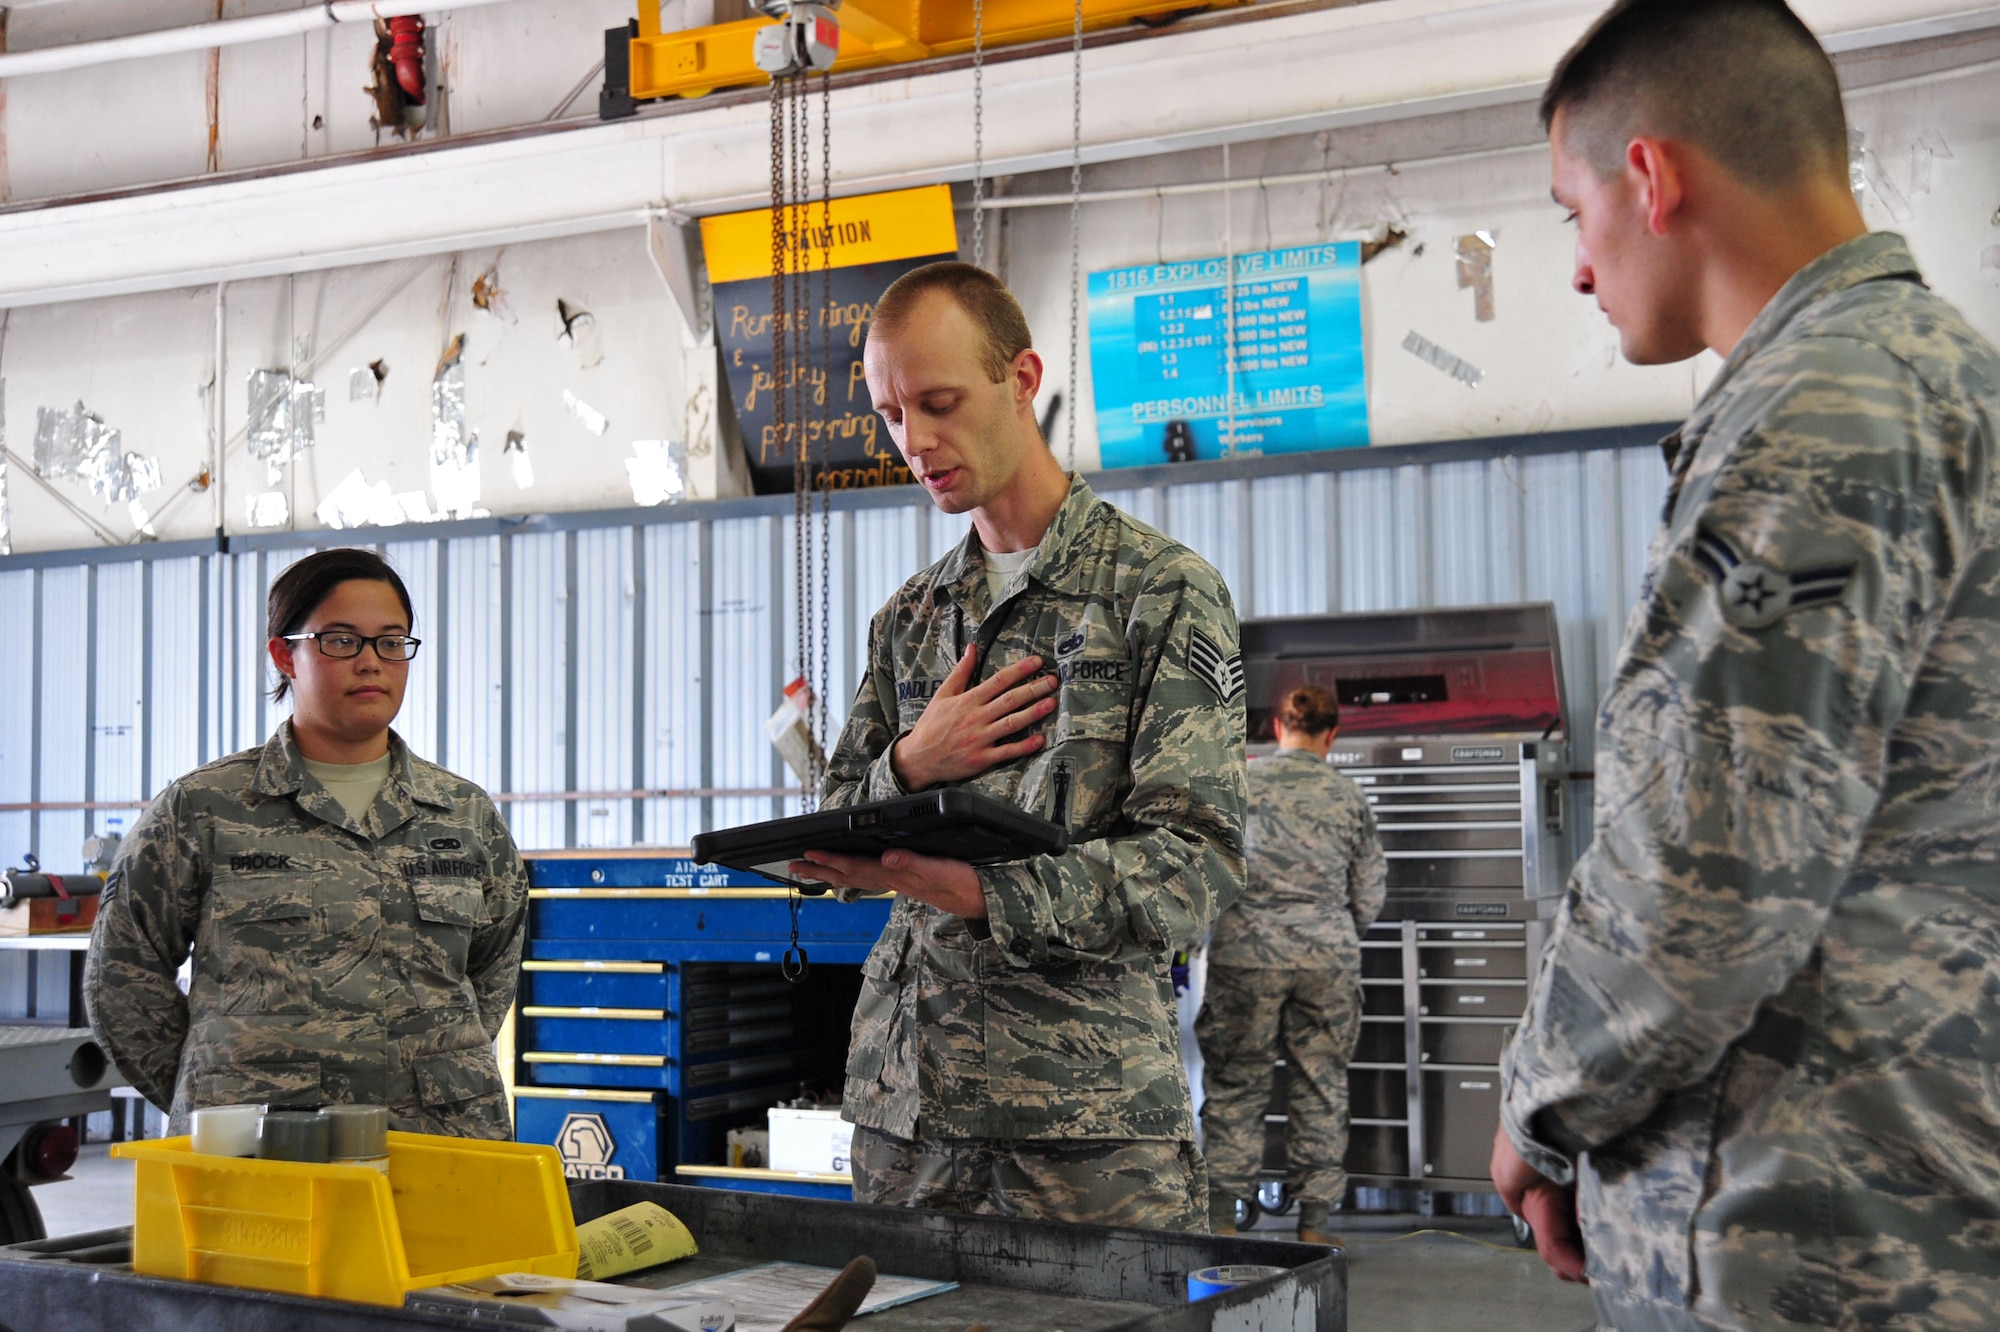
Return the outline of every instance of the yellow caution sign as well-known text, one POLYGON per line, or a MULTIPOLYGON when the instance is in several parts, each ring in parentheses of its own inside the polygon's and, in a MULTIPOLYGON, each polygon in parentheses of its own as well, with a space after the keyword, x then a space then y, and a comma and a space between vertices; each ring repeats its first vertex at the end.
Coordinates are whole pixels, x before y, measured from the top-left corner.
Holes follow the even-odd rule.
MULTIPOLYGON (((817 202, 787 207, 782 218, 783 226, 799 237, 798 271, 818 272, 825 251, 828 268, 842 268, 923 257, 955 254, 958 246, 949 186, 937 186, 833 199, 825 212, 817 202)), ((701 219, 703 245, 711 284, 772 277, 772 209, 763 209, 701 219)))

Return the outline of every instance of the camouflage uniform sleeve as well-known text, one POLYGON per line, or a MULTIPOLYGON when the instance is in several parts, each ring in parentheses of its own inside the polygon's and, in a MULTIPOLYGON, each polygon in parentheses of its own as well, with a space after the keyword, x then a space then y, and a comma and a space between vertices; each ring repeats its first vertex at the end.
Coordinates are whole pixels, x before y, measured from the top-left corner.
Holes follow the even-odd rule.
POLYGON ((889 661, 886 640, 888 617, 897 600, 893 599, 871 620, 867 648, 867 671, 858 688, 848 716, 822 782, 821 807, 859 804, 907 794, 893 771, 889 752, 899 735, 890 719, 895 716, 893 662, 889 661))
POLYGON ((496 1040, 515 999, 527 922, 529 882, 525 865, 505 823, 483 792, 477 798, 482 807, 483 836, 489 853, 489 877, 484 887, 489 922, 475 931, 468 953, 467 974, 474 987, 482 1028, 496 1040))
POLYGON ((1363 798, 1360 802, 1359 819, 1360 834, 1349 861, 1349 909, 1353 918, 1357 937, 1366 933, 1379 916, 1386 902, 1386 862, 1372 810, 1363 798))
POLYGON ((173 1104, 182 1051, 189 1032, 189 1003, 175 980, 196 936, 209 868, 201 838, 192 830, 179 786, 171 786, 154 801, 123 842, 102 893, 86 960, 83 992, 92 1032, 132 1086, 163 1112, 173 1104))
POLYGON ((1503 1060, 1503 1124, 1525 1159, 1558 1183, 1572 1180, 1574 1157, 1641 1124, 1666 1096, 1708 1078, 1767 1001, 1808 961, 1884 783, 1887 735, 1903 711, 1922 646, 1920 627, 1944 598, 1969 515, 1935 458, 1910 442, 1935 438, 1946 413, 1907 373, 1883 357, 1794 374, 1781 401, 1719 462, 1712 486, 1658 548, 1600 719, 1595 840, 1578 867, 1542 960, 1523 1025, 1503 1060))
POLYGON ((1130 784, 1115 818, 1119 833, 1074 844, 1066 854, 980 869, 993 937, 1013 964, 1024 967, 1064 961, 1106 961, 1161 954, 1197 941, 1244 887, 1247 789, 1244 755, 1246 719, 1240 676, 1219 686, 1215 674, 1237 659, 1239 632, 1233 603, 1218 574, 1181 549, 1147 567, 1128 624, 1128 635, 1139 642, 1136 702, 1129 759, 1130 784))

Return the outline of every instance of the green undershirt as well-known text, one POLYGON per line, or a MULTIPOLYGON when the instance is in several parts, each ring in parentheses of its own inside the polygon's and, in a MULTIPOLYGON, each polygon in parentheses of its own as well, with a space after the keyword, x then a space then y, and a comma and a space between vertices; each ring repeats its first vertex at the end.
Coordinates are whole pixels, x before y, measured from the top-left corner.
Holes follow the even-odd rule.
POLYGON ((386 754, 380 758, 367 763, 352 765, 329 764, 301 757, 306 770, 321 783, 350 816, 358 820, 364 817, 388 779, 390 771, 390 757, 386 754))

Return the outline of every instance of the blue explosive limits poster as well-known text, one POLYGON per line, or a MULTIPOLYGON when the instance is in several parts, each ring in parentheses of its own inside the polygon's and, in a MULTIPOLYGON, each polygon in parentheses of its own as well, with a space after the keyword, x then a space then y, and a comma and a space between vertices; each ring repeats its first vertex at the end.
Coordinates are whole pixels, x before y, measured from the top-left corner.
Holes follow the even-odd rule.
POLYGON ((1236 365, 1233 415, 1227 362, 1226 261, 1222 258, 1093 272, 1088 279, 1090 350, 1102 465, 1107 468, 1362 446, 1369 443, 1361 326, 1359 242, 1345 242, 1236 255, 1234 284, 1236 365))

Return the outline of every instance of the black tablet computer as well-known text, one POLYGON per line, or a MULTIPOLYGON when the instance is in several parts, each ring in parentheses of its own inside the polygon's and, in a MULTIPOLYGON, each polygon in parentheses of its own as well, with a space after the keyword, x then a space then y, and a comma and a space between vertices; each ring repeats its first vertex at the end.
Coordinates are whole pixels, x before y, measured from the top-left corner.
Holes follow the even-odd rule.
POLYGON ((834 808, 798 816, 697 834, 691 847, 694 860, 752 872, 812 891, 825 891, 825 885, 793 878, 789 865, 809 850, 875 856, 897 849, 984 865, 1064 852, 1069 842, 1066 828, 968 788, 950 787, 887 800, 834 808))

